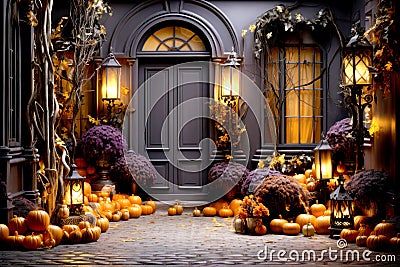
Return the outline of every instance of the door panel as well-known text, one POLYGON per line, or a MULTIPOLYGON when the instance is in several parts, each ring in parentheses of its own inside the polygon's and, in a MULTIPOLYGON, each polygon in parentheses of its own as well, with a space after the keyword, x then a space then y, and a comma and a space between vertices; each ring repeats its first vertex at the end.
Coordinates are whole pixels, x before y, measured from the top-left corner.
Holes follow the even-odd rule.
MULTIPOLYGON (((204 82, 208 76, 208 67, 204 64, 188 64, 180 65, 147 63, 139 65, 139 83, 147 81, 144 85, 144 100, 138 100, 144 104, 144 115, 149 113, 145 126, 145 141, 140 150, 148 154, 159 175, 157 181, 149 193, 155 197, 163 195, 160 199, 166 199, 165 195, 169 195, 173 199, 178 197, 182 200, 196 200, 207 195, 202 186, 206 184, 208 169, 201 170, 204 162, 208 162, 209 154, 208 148, 199 146, 202 139, 210 137, 209 120, 201 117, 207 117, 209 110, 207 103, 192 100, 197 98, 210 96, 210 89, 209 84, 204 82)), ((143 118, 144 123, 147 118, 143 118)))

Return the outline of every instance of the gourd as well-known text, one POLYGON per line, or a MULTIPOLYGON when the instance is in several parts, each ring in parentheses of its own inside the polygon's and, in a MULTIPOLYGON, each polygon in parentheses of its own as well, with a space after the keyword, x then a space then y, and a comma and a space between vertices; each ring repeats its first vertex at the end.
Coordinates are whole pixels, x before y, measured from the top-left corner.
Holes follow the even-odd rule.
POLYGON ((65 225, 61 228, 68 233, 72 233, 71 232, 76 230, 80 230, 79 226, 77 225, 65 225))
POLYGON ((239 199, 233 199, 229 205, 229 207, 233 212, 235 217, 236 216, 239 214, 241 205, 243 201, 239 199))
POLYGON ((71 231, 68 235, 69 241, 70 242, 74 244, 79 243, 80 243, 82 239, 82 233, 80 229, 79 229, 71 231))
POLYGON ((120 221, 122 214, 120 211, 116 211, 113 215, 112 213, 112 219, 110 219, 114 222, 116 222, 120 221))
POLYGON ((397 233, 396 237, 393 237, 389 240, 390 246, 392 250, 398 252, 396 251, 400 251, 400 233, 397 233))
POLYGON ((65 204, 63 204, 58 211, 58 216, 63 219, 68 218, 70 214, 68 206, 65 204))
POLYGON ((98 218, 96 222, 96 226, 100 227, 101 231, 102 232, 106 232, 109 228, 109 220, 106 218, 98 218))
POLYGON ((40 235, 36 235, 32 233, 33 234, 25 236, 24 240, 23 240, 22 244, 25 249, 32 250, 38 249, 42 244, 42 239, 40 235))
POLYGON ((9 230, 8 226, 4 224, 0 224, 0 240, 4 240, 8 238, 9 236, 10 231, 9 230))
POLYGON ((200 217, 201 216, 201 212, 196 206, 195 209, 193 211, 193 216, 196 217, 200 217))
POLYGON ((225 218, 231 217, 233 216, 233 212, 232 210, 227 207, 229 206, 225 206, 225 207, 219 210, 218 213, 219 216, 225 218))
POLYGON ((374 230, 376 233, 376 235, 384 235, 390 239, 390 238, 394 236, 395 231, 395 227, 393 224, 389 223, 385 222, 387 221, 382 221, 382 222, 376 225, 374 229, 374 230))
POLYGON ((279 219, 272 219, 270 223, 270 228, 273 233, 283 233, 283 225, 288 222, 287 220, 283 219, 281 215, 279 215, 279 219))
POLYGON ((315 232, 315 229, 311 223, 310 222, 305 225, 304 225, 302 229, 302 233, 305 237, 309 237, 314 236, 315 232))
POLYGON ((26 221, 27 220, 23 217, 19 217, 15 215, 14 216, 13 218, 9 220, 8 225, 9 230, 12 234, 13 233, 16 231, 21 234, 25 234, 27 232, 28 228, 26 221))
POLYGON ((88 199, 89 202, 98 202, 98 198, 97 194, 91 193, 87 195, 86 195, 88 199))
POLYGON ((87 227, 91 227, 89 226, 91 225, 89 221, 83 220, 85 221, 80 221, 78 224, 78 226, 81 230, 87 227))
POLYGON ((306 182, 306 175, 302 174, 297 174, 293 176, 294 179, 301 184, 305 184, 306 182))
POLYGON ((105 211, 102 212, 102 213, 109 221, 113 219, 112 218, 113 213, 111 211, 107 210, 105 211))
POLYGON ((356 240, 356 244, 357 246, 366 247, 366 243, 368 238, 369 237, 364 235, 361 235, 357 236, 356 240))
POLYGON ((311 192, 315 191, 316 187, 316 185, 314 181, 309 181, 308 183, 307 181, 306 187, 309 192, 311 192))
POLYGON ((329 234, 330 220, 330 216, 321 216, 317 218, 316 218, 314 227, 317 233, 320 234, 329 234))
POLYGON ((129 211, 126 209, 121 209, 122 215, 121 214, 121 219, 125 221, 129 220, 130 216, 129 211))
POLYGON ((309 222, 315 227, 316 217, 314 215, 310 214, 306 213, 308 214, 301 214, 297 216, 295 222, 299 224, 301 228, 309 222))
POLYGON ((265 225, 262 224, 262 220, 258 220, 256 224, 255 231, 254 229, 255 234, 260 235, 265 235, 267 233, 267 229, 265 225))
POLYGON ((300 231, 300 225, 291 221, 292 222, 290 222, 283 224, 283 233, 289 235, 297 235, 300 231))
POLYGON ((34 210, 29 212, 26 218, 26 220, 28 228, 34 231, 44 231, 50 224, 50 217, 48 213, 46 211, 42 210, 34 210))
POLYGON ((140 205, 136 204, 135 204, 130 207, 128 207, 128 210, 131 218, 138 218, 140 217, 142 213, 142 209, 140 205))
POLYGON ((323 216, 323 215, 326 210, 326 209, 325 205, 321 204, 318 203, 318 201, 317 199, 315 204, 311 205, 310 210, 311 210, 311 214, 315 216, 317 219, 319 216, 323 216))
POLYGON ((100 227, 96 226, 91 226, 93 227, 87 227, 83 229, 82 230, 82 241, 85 242, 92 242, 97 241, 100 237, 101 231, 100 227))
POLYGON ((372 250, 373 251, 382 251, 386 250, 389 244, 389 239, 387 236, 383 235, 373 235, 371 234, 367 239, 366 244, 368 249, 372 250))
POLYGON ((177 214, 176 212, 176 208, 174 207, 169 207, 167 211, 169 216, 173 216, 177 214))
POLYGON ((342 229, 342 231, 340 233, 340 238, 345 240, 350 243, 353 242, 355 242, 359 234, 359 230, 348 229, 344 228, 346 229, 342 229))
POLYGON ((142 200, 140 196, 132 195, 128 197, 128 199, 131 203, 132 204, 137 204, 141 205, 142 204, 142 200))
POLYGON ((203 212, 204 216, 211 217, 216 215, 217 213, 216 208, 212 207, 205 207, 202 212, 203 212))

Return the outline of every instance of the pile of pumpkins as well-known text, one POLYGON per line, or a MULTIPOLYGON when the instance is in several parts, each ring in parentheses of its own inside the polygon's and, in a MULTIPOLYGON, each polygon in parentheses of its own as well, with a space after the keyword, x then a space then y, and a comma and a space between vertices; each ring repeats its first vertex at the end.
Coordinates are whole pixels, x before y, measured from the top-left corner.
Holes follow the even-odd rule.
POLYGON ((20 249, 35 250, 41 248, 49 248, 54 247, 62 243, 94 242, 98 240, 103 229, 101 227, 92 225, 87 221, 82 221, 77 225, 64 225, 62 228, 56 225, 50 225, 50 215, 45 210, 31 210, 26 217, 27 218, 15 216, 8 222, 8 225, 0 224, 0 241, 3 247, 10 249, 20 249))
POLYGON ((101 192, 98 194, 92 193, 91 187, 89 183, 85 182, 84 187, 84 205, 83 210, 88 213, 91 213, 97 217, 105 218, 113 222, 117 222, 121 220, 128 220, 131 218, 138 218, 143 215, 148 215, 153 214, 156 210, 156 203, 152 200, 147 201, 143 204, 141 197, 137 195, 117 194, 113 195, 112 200, 110 199, 109 194, 105 192, 101 192), (91 205, 88 205, 90 201, 91 205))
MULTIPOLYGON (((239 215, 240 207, 242 200, 238 199, 234 199, 230 202, 229 202, 225 200, 221 199, 217 201, 212 203, 208 206, 203 208, 201 212, 197 207, 193 209, 193 213, 192 213, 194 217, 200 217, 202 213, 204 217, 211 217, 218 216, 222 218, 227 218, 239 215)), ((168 213, 169 215, 169 211, 168 209, 168 213)))
POLYGON ((314 171, 311 169, 307 169, 304 174, 296 174, 293 176, 291 177, 294 179, 307 190, 310 192, 312 192, 316 190, 317 186, 316 180, 314 179, 315 175, 315 171, 314 171))
POLYGON ((396 233, 396 229, 394 225, 388 222, 384 221, 377 224, 373 227, 369 224, 370 218, 366 216, 359 215, 354 217, 354 229, 343 229, 340 234, 340 238, 344 239, 350 243, 356 243, 356 245, 362 247, 366 247, 370 250, 375 251, 385 251, 390 250, 398 252, 400 251, 400 233, 396 233))

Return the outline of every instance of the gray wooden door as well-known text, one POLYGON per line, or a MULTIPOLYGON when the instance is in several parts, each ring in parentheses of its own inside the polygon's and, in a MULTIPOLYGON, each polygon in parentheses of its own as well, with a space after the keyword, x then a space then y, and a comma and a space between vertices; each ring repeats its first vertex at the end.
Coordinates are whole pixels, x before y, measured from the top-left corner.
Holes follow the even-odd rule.
POLYGON ((142 125, 146 129, 138 129, 139 131, 144 130, 144 143, 139 145, 142 153, 146 153, 159 174, 155 185, 147 191, 151 195, 158 200, 201 200, 206 199, 207 193, 203 187, 207 181, 207 174, 208 168, 203 167, 207 165, 209 158, 208 146, 201 146, 201 140, 208 137, 210 133, 210 121, 206 118, 209 112, 208 102, 204 101, 192 101, 199 98, 210 96, 210 87, 208 83, 202 82, 207 80, 209 73, 207 64, 188 63, 175 65, 170 61, 155 63, 143 63, 139 65, 139 81, 144 87, 144 93, 141 100, 144 116, 142 125))

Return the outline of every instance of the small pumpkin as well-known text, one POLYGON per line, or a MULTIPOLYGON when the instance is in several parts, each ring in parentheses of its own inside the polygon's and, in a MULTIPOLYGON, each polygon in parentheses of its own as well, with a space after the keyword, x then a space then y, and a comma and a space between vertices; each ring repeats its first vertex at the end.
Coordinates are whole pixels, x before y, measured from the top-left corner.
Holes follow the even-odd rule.
POLYGON ((174 207, 169 207, 167 211, 169 216, 173 216, 176 215, 176 208, 174 207))
POLYGON ((226 206, 229 206, 229 203, 226 201, 222 199, 219 200, 211 204, 210 207, 214 207, 216 210, 218 214, 219 210, 226 206))
POLYGON ((64 219, 68 218, 70 214, 68 206, 65 204, 64 204, 59 208, 58 213, 57 213, 60 218, 64 219))
POLYGON ((174 206, 175 210, 176 208, 176 215, 181 215, 183 212, 183 207, 178 200, 174 206))
POLYGON ((306 187, 309 192, 311 192, 315 191, 316 187, 316 183, 313 181, 309 181, 308 183, 307 181, 306 187))
POLYGON ((125 209, 130 206, 131 206, 131 201, 130 203, 129 199, 120 199, 116 201, 120 204, 120 209, 125 209))
POLYGON ((136 204, 135 204, 130 207, 128 207, 128 210, 131 218, 138 218, 140 217, 142 213, 142 209, 140 205, 136 204))
POLYGON ((104 216, 110 221, 112 220, 112 217, 113 213, 109 210, 105 210, 107 211, 103 211, 102 214, 104 216))
POLYGON ((390 247, 392 250, 397 252, 400 251, 400 233, 396 233, 398 234, 394 237, 393 237, 389 240, 390 246, 390 247))
POLYGON ((305 225, 304 225, 302 229, 302 233, 305 237, 309 237, 314 236, 315 232, 315 229, 311 223, 310 222, 305 225))
POLYGON ((317 233, 320 234, 329 234, 330 220, 330 216, 321 216, 317 218, 316 218, 314 227, 317 233))
POLYGON ((84 229, 82 229, 82 241, 85 242, 92 242, 97 241, 100 237, 101 231, 100 227, 96 226, 91 226, 93 227, 87 227, 84 229))
POLYGON ((121 211, 122 213, 121 218, 124 222, 125 221, 129 220, 130 216, 130 214, 128 210, 126 209, 122 209, 121 211))
POLYGON ((8 226, 4 224, 0 224, 0 240, 4 240, 8 238, 10 232, 8 226))
POLYGON ((306 177, 306 178, 310 178, 311 175, 312 177, 312 169, 308 169, 304 171, 306 172, 304 173, 306 177))
POLYGON ((393 224, 389 223, 385 222, 387 221, 382 221, 382 222, 376 225, 374 229, 374 230, 376 233, 376 235, 384 235, 390 239, 390 238, 394 236, 395 232, 395 227, 393 224))
POLYGON ((301 214, 296 217, 295 222, 299 224, 301 228, 309 222, 315 227, 315 225, 316 217, 314 215, 310 214, 306 213, 308 214, 301 214))
POLYGON ((282 229, 284 234, 291 235, 295 235, 299 234, 300 230, 300 226, 299 224, 292 221, 284 224, 282 229))
POLYGON ((280 214, 278 219, 272 219, 270 223, 270 228, 273 233, 283 233, 283 225, 288 222, 287 220, 283 219, 281 215, 280 214))
POLYGON ((47 230, 51 235, 55 242, 54 246, 56 246, 60 244, 63 238, 64 232, 59 226, 55 225, 49 225, 47 229, 47 230))
POLYGON ((68 241, 73 244, 80 243, 82 239, 82 233, 80 229, 76 229, 78 230, 75 230, 69 233, 68 236, 69 237, 68 241))
POLYGON ((204 207, 202 211, 204 215, 204 216, 209 217, 215 216, 217 213, 217 212, 216 208, 212 207, 205 207, 205 209, 204 207))
POLYGON ((71 232, 76 230, 80 230, 79 226, 77 225, 65 225, 61 228, 68 233, 72 233, 71 232))
MULTIPOLYGON (((87 196, 91 194, 92 193, 91 184, 87 182, 84 182, 84 195, 87 196)), ((94 173, 89 173, 86 169, 87 173, 92 174, 94 173)))
POLYGON ((150 199, 151 200, 146 201, 146 203, 144 204, 151 206, 153 209, 153 214, 156 210, 156 206, 157 208, 156 202, 150 199))
POLYGON ((87 227, 90 227, 91 225, 89 221, 83 220, 85 221, 80 221, 78 224, 78 226, 81 230, 87 227))
POLYGON ((387 236, 383 235, 373 235, 371 234, 367 239, 366 244, 368 249, 372 250, 373 251, 385 251, 390 243, 389 244, 389 239, 387 236))
POLYGON ((265 235, 267 233, 267 229, 265 225, 262 224, 262 220, 258 220, 256 224, 255 231, 254 229, 255 234, 260 235, 265 235))
POLYGON ((218 211, 218 215, 223 218, 225 218, 232 217, 234 213, 233 212, 230 208, 227 207, 229 206, 225 206, 225 207, 221 209, 218 211))
POLYGON ((17 231, 13 234, 15 235, 9 235, 5 240, 6 243, 8 248, 13 249, 15 249, 23 247, 23 242, 25 238, 25 236, 23 235, 19 235, 17 231))
POLYGON ((317 219, 319 216, 323 216, 325 211, 326 211, 326 209, 325 205, 318 203, 318 200, 316 200, 316 203, 312 205, 311 204, 310 210, 312 215, 314 215, 317 219))
POLYGON ((301 184, 306 184, 306 178, 305 174, 297 174, 292 177, 301 184))
POLYGON ((132 204, 137 204, 141 205, 142 204, 142 200, 140 196, 134 195, 132 195, 128 197, 128 199, 131 203, 132 204))
POLYGON ((142 215, 149 215, 153 213, 153 208, 149 205, 141 205, 142 211, 142 215))
POLYGON ((347 229, 346 227, 344 230, 343 228, 341 232, 340 233, 340 238, 345 240, 350 243, 355 242, 359 234, 359 230, 347 229))
POLYGON ((98 195, 93 193, 89 194, 87 196, 89 202, 98 202, 98 195))
POLYGON ((50 217, 48 213, 46 211, 42 210, 33 210, 28 213, 26 220, 28 228, 34 231, 39 231, 37 232, 44 231, 50 224, 50 217))
POLYGON ((200 217, 201 216, 201 212, 196 206, 195 209, 193 211, 193 216, 196 217, 200 217))
POLYGON ((354 217, 354 229, 358 230, 361 224, 367 224, 369 219, 367 216, 359 215, 358 215, 354 217))
POLYGON ((230 202, 229 207, 233 212, 235 217, 236 216, 239 214, 241 205, 243 201, 239 199, 234 199, 230 202))
POLYGON ((359 232, 359 236, 367 236, 367 237, 371 234, 372 230, 370 226, 371 225, 365 224, 361 224, 358 230, 359 232))
POLYGON ((116 211, 116 213, 115 211, 113 215, 112 213, 112 218, 110 219, 114 222, 117 222, 121 220, 122 213, 120 211, 116 211))
POLYGON ((27 232, 28 228, 26 220, 24 217, 19 217, 15 215, 14 216, 13 218, 9 220, 8 225, 9 230, 12 234, 13 233, 16 231, 21 234, 25 234, 27 232))
POLYGON ((22 244, 24 248, 30 250, 34 250, 40 248, 42 244, 42 239, 40 235, 33 234, 25 236, 24 240, 23 240, 22 244))
POLYGON ((93 166, 89 165, 86 169, 87 174, 90 175, 94 175, 96 172, 96 168, 93 166))
POLYGON ((96 222, 96 226, 100 227, 102 233, 106 232, 109 228, 109 224, 110 226, 109 220, 106 218, 98 218, 96 222))
POLYGON ((366 247, 366 243, 368 238, 368 236, 363 235, 359 235, 358 237, 357 235, 356 241, 356 245, 362 247, 366 247))

